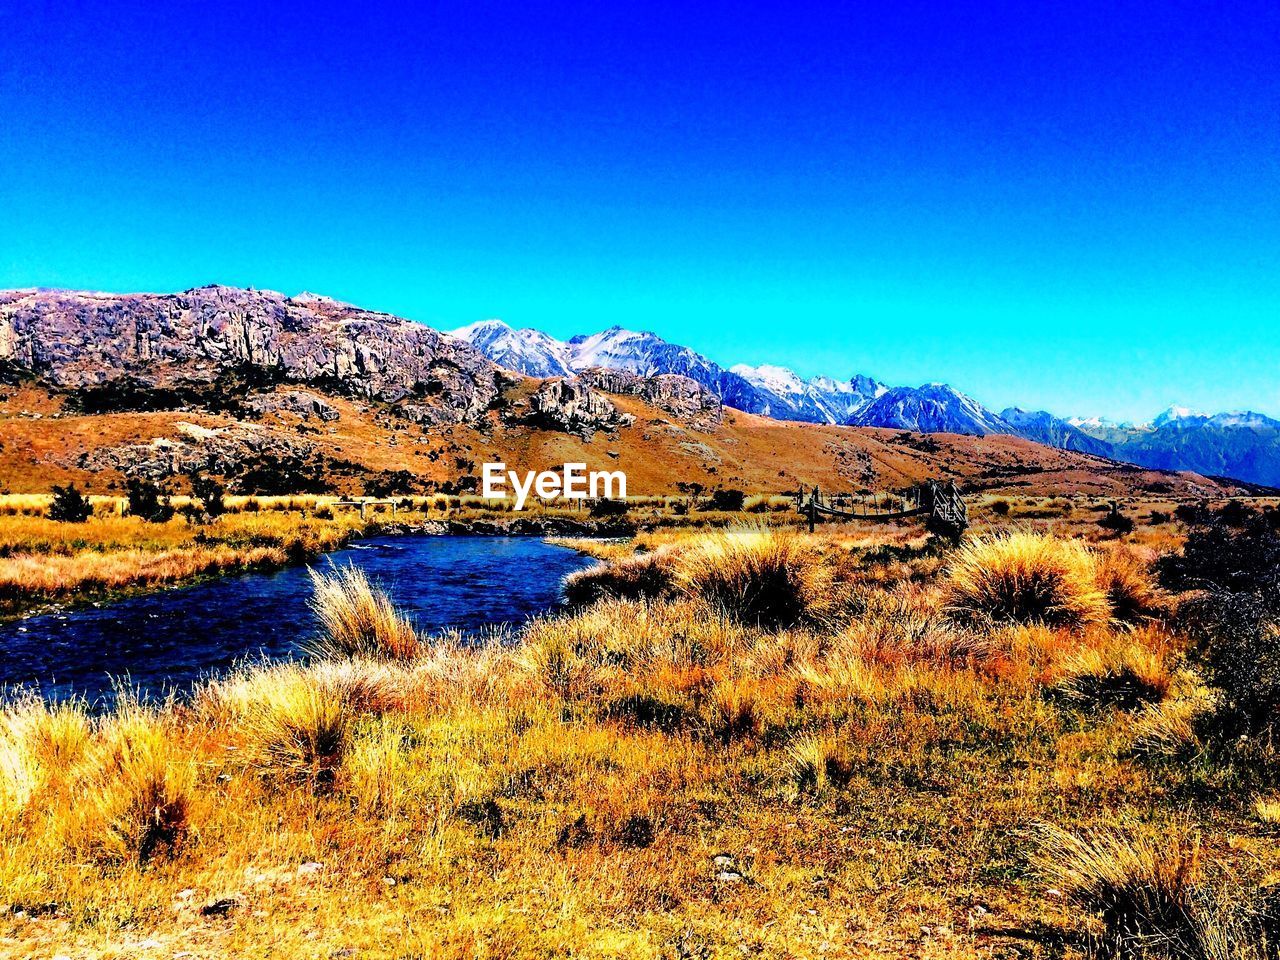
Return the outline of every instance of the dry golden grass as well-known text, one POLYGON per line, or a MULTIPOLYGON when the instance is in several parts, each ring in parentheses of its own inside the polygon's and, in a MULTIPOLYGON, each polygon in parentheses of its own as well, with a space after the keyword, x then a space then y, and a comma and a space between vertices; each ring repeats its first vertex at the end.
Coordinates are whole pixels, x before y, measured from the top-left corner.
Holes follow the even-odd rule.
POLYGON ((192 525, 180 517, 164 523, 148 523, 136 517, 98 516, 82 524, 64 524, 37 517, 0 517, 0 614, 13 614, 36 605, 160 587, 237 570, 284 565, 337 547, 364 528, 358 517, 344 516, 330 521, 288 513, 228 514, 207 525, 192 525))
POLYGON ((758 526, 742 526, 706 535, 682 554, 676 568, 676 582, 683 591, 711 603, 743 623, 771 627, 794 625, 811 612, 823 596, 819 565, 813 551, 793 532, 758 526))
POLYGON ((311 605, 322 631, 317 650, 322 656, 410 659, 420 652, 422 643, 414 625, 396 609, 385 592, 371 584, 363 570, 350 564, 325 573, 312 569, 310 573, 314 593, 311 605))
POLYGON ((1003 534, 975 539, 963 545, 950 561, 948 575, 949 603, 957 612, 991 618, 995 622, 1036 623, 1075 628, 1105 622, 1111 614, 1106 594, 1097 583, 1097 559, 1083 543, 1020 530, 1003 534))
MULTIPOLYGON (((660 532, 637 539, 645 552, 665 547, 677 565, 724 550, 731 584, 784 576, 840 597, 817 618, 743 616, 687 579, 677 597, 605 600, 475 644, 450 634, 393 657, 360 639, 315 662, 249 666, 203 687, 189 703, 89 719, 79 706, 51 708, 28 698, 0 711, 0 906, 0 953, 107 957, 139 954, 408 957, 1084 957, 1085 935, 1157 930, 1240 960, 1245 919, 1204 904, 1205 889, 1222 874, 1254 882, 1280 867, 1270 825, 1209 788, 1204 766, 1168 762, 1139 741, 1190 720, 1207 694, 1183 661, 1181 639, 1159 626, 1000 624, 951 617, 952 586, 938 577, 939 558, 898 531, 880 546, 850 531, 786 536, 660 532)), ((389 618, 375 588, 332 574, 320 583, 329 605, 361 611, 350 638, 389 618)))
POLYGON ((1054 827, 1043 827, 1043 847, 1037 861, 1053 883, 1061 886, 1087 910, 1100 916, 1102 928, 1098 946, 1105 955, 1121 957, 1148 955, 1197 956, 1193 893, 1200 872, 1200 840, 1175 829, 1152 830, 1133 823, 1081 834, 1070 833, 1054 827))
POLYGON ((1122 623, 1137 623, 1151 618, 1163 608, 1166 602, 1151 573, 1151 565, 1156 553, 1151 550, 1141 551, 1125 543, 1118 543, 1100 551, 1097 562, 1096 582, 1106 596, 1114 618, 1122 623))
POLYGON ((1064 664, 1061 677, 1057 682, 1057 689, 1078 704, 1094 706, 1115 706, 1131 710, 1148 703, 1159 703, 1168 697, 1174 684, 1173 668, 1159 636, 1149 632, 1142 636, 1119 636, 1110 642, 1084 649, 1064 664))

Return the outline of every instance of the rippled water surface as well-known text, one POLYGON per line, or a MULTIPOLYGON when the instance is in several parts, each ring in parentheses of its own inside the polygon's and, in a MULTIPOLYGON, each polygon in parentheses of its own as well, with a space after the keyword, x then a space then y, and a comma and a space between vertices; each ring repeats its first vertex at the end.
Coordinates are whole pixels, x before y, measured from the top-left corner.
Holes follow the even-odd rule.
MULTIPOLYGON (((312 592, 306 567, 293 567, 274 572, 243 574, 189 587, 126 599, 116 603, 0 624, 0 686, 31 685, 53 700, 80 694, 105 704, 113 700, 113 678, 126 678, 147 695, 156 696, 171 688, 186 690, 198 679, 253 655, 282 659, 301 656, 300 646, 315 635, 315 624, 307 603, 312 592)), ((557 606, 561 578, 591 561, 571 551, 530 538, 400 536, 369 539, 317 561, 315 566, 354 563, 389 589, 396 603, 428 631, 454 626, 468 631, 500 623, 516 623, 557 606)))

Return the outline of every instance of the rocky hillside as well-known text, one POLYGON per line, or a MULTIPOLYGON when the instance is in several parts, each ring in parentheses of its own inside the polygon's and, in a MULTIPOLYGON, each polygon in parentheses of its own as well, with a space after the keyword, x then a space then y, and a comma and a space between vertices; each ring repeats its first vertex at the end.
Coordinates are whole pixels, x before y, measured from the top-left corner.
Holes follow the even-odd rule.
MULTIPOLYGON (((615 331, 574 341, 572 373, 533 380, 500 368, 467 343, 416 323, 310 295, 205 287, 170 295, 10 291, 0 295, 0 491, 37 491, 72 479, 96 491, 118 490, 129 475, 163 480, 201 471, 225 476, 233 490, 244 493, 461 491, 473 488, 481 462, 501 459, 533 469, 571 460, 626 469, 636 492, 669 492, 691 484, 777 492, 816 482, 829 489, 884 489, 932 476, 951 476, 972 488, 1054 493, 1216 495, 1229 488, 1189 475, 1145 471, 1007 437, 968 437, 784 422, 733 410, 742 397, 722 395, 729 378, 755 390, 746 377, 703 365, 696 355, 647 335, 637 339, 615 331), (615 368, 628 355, 639 370, 615 368), (687 372, 661 372, 669 364, 687 372)), ((962 395, 939 388, 932 408, 870 382, 824 385, 849 400, 856 394, 896 410, 895 427, 977 434, 1010 432, 962 395), (951 406, 970 412, 972 423, 947 420, 951 406)), ((751 375, 799 401, 815 395, 771 370, 754 368, 751 375)))
POLYGON ((149 390, 213 400, 220 388, 233 393, 248 384, 293 383, 315 385, 337 394, 400 404, 410 420, 447 423, 475 419, 494 403, 508 377, 492 362, 467 345, 423 325, 314 296, 289 297, 273 292, 209 286, 170 295, 139 294, 125 295, 46 291, 0 292, 0 361, 63 389, 76 390, 88 403, 144 403, 149 390))

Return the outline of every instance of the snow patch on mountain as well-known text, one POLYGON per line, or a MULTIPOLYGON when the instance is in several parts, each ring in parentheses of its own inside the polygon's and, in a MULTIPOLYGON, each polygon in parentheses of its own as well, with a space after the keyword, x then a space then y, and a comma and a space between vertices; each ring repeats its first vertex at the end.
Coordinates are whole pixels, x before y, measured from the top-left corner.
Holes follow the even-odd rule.
POLYGON ((940 432, 977 435, 998 434, 1017 435, 1017 431, 1008 423, 973 399, 946 384, 930 383, 917 388, 903 387, 890 388, 860 411, 849 421, 852 425, 882 427, 923 432, 940 432))
POLYGON ((572 375, 573 371, 565 344, 540 331, 528 328, 517 330, 500 320, 492 319, 478 322, 451 331, 451 335, 470 344, 498 365, 532 376, 541 378, 572 375))

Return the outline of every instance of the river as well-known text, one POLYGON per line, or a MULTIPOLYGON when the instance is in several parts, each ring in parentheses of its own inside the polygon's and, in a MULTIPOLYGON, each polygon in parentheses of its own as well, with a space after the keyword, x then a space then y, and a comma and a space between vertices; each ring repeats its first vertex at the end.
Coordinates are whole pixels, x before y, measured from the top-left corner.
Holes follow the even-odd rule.
MULTIPOLYGON (((114 702, 116 683, 124 681, 146 697, 159 697, 172 690, 181 695, 202 678, 227 669, 246 658, 286 659, 303 657, 305 643, 315 636, 316 626, 308 604, 312 588, 305 565, 268 572, 244 573, 185 587, 0 624, 0 687, 34 687, 49 701, 84 696, 100 709, 114 702)), ((314 562, 314 566, 355 564, 388 589, 396 603, 426 632, 452 627, 468 631, 499 624, 514 624, 557 607, 562 577, 592 562, 575 552, 532 537, 398 536, 365 539, 314 562)))

